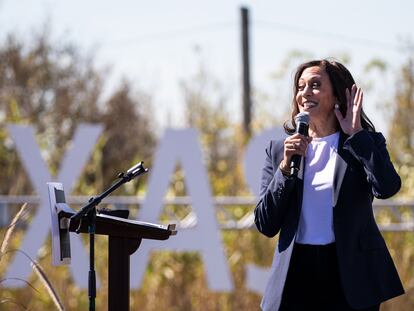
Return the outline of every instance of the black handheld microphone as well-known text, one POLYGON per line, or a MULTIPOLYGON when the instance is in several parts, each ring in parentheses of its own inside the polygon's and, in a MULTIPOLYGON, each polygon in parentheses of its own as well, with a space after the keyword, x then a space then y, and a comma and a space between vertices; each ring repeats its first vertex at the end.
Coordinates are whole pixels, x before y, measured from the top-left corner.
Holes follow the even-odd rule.
MULTIPOLYGON (((296 133, 298 133, 305 136, 308 136, 309 120, 309 113, 307 112, 302 112, 298 114, 297 114, 295 118, 296 126, 296 133)), ((292 176, 297 176, 300 167, 302 156, 297 154, 296 154, 291 157, 290 168, 290 172, 292 176)))

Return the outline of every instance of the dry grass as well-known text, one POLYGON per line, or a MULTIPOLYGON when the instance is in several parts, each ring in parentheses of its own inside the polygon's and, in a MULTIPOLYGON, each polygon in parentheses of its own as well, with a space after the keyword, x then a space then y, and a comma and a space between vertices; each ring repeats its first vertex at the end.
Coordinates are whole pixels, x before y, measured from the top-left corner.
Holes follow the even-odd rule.
POLYGON ((32 260, 31 259, 31 264, 32 268, 35 272, 41 281, 55 305, 58 310, 60 311, 64 310, 63 304, 62 303, 54 288, 51 283, 43 269, 36 261, 32 260))
POLYGON ((20 209, 13 219, 10 225, 8 226, 6 231, 3 237, 2 243, 0 249, 0 261, 3 256, 5 252, 8 247, 12 236, 17 224, 21 218, 25 215, 27 208, 27 203, 24 203, 21 207, 20 209))
MULTIPOLYGON (((63 305, 52 284, 48 278, 43 268, 25 252, 20 250, 8 250, 11 240, 15 231, 16 226, 26 213, 28 204, 24 203, 14 217, 4 233, 3 238, 0 249, 0 260, 6 253, 11 252, 19 252, 25 255, 29 260, 33 270, 36 274, 43 285, 46 289, 48 294, 59 311, 64 310, 63 305)), ((3 305, 7 303, 12 304, 19 306, 25 310, 28 310, 26 306, 20 303, 20 299, 16 298, 16 299, 8 297, 0 297, 0 305, 3 305)), ((39 292, 31 283, 21 279, 17 278, 9 278, 7 279, 1 279, 0 284, 8 280, 16 280, 20 281, 24 283, 30 287, 39 294, 39 292)))

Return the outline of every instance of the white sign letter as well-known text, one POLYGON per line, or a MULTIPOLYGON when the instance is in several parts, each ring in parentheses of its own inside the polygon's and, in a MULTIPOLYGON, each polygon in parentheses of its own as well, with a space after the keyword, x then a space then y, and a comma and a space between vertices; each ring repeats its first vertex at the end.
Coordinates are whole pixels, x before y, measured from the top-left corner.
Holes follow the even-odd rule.
MULTIPOLYGON (((34 260, 36 260, 38 251, 42 246, 50 229, 50 217, 48 203, 48 199, 47 182, 53 181, 46 164, 42 158, 37 144, 35 140, 34 129, 29 126, 9 125, 8 129, 15 143, 23 164, 28 174, 33 186, 40 197, 40 203, 20 248, 23 251, 34 260)), ((70 194, 77 179, 78 179, 84 165, 87 161, 92 150, 102 130, 102 126, 82 124, 76 131, 72 145, 69 149, 63 162, 61 170, 56 179, 64 184, 66 194, 70 194)), ((74 239, 72 234, 71 240, 72 256, 72 265, 70 266, 75 282, 81 287, 86 288, 88 283, 87 278, 87 257, 79 236, 74 239)), ((26 280, 31 272, 31 267, 27 258, 17 252, 7 272, 6 278, 18 278, 26 280)), ((26 286, 23 282, 9 281, 8 286, 13 287, 26 286)))
POLYGON ((214 291, 233 291, 233 285, 222 245, 219 226, 217 222, 207 174, 202 160, 203 158, 196 131, 192 129, 167 130, 157 150, 149 181, 148 191, 140 213, 139 218, 144 221, 157 222, 163 208, 163 199, 178 161, 184 172, 186 188, 191 199, 191 204, 198 220, 194 228, 178 230, 178 234, 165 241, 157 241, 143 240, 141 246, 131 259, 131 284, 135 289, 140 285, 147 266, 148 258, 151 250, 198 251, 201 255, 205 266, 208 286, 214 291))

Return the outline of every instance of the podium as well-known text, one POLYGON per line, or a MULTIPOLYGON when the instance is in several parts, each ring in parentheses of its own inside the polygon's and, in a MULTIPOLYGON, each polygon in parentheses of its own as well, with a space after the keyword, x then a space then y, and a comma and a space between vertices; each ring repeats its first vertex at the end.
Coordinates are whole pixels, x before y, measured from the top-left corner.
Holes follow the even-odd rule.
POLYGON ((175 224, 170 224, 166 226, 151 223, 132 220, 128 220, 129 210, 99 210, 95 208, 102 198, 125 181, 121 179, 100 197, 91 199, 88 205, 84 207, 77 213, 66 204, 65 194, 61 183, 53 182, 48 183, 49 203, 51 215, 52 241, 52 260, 54 265, 70 264, 71 260, 70 241, 69 232, 88 233, 90 237, 90 269, 88 279, 88 289, 90 302, 89 310, 95 310, 96 285, 94 263, 94 234, 105 235, 109 237, 108 250, 108 311, 129 311, 130 273, 130 257, 139 247, 142 239, 165 240, 177 233, 175 224), (93 208, 85 216, 77 217, 81 212, 89 210, 91 204, 93 208), (91 231, 90 217, 93 217, 93 227, 91 231))
MULTIPOLYGON (((108 311, 125 311, 129 310, 130 276, 130 257, 139 247, 142 239, 165 240, 172 235, 176 235, 175 224, 171 224, 166 226, 131 220, 127 219, 129 212, 128 210, 116 210, 112 211, 102 211, 96 215, 96 229, 95 234, 104 235, 108 236, 108 311)), ((88 225, 81 222, 70 220, 69 231, 72 232, 88 233, 88 225)))

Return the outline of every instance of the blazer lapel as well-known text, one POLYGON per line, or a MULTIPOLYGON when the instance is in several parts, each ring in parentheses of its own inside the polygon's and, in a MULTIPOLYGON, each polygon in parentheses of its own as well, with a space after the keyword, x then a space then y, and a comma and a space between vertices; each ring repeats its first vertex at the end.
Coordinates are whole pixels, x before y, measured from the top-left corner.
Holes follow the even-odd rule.
POLYGON ((344 176, 347 168, 347 164, 345 160, 344 159, 344 152, 343 145, 347 137, 348 136, 341 131, 340 130, 340 135, 338 145, 338 149, 335 166, 333 182, 333 206, 335 207, 337 204, 339 194, 344 176))

